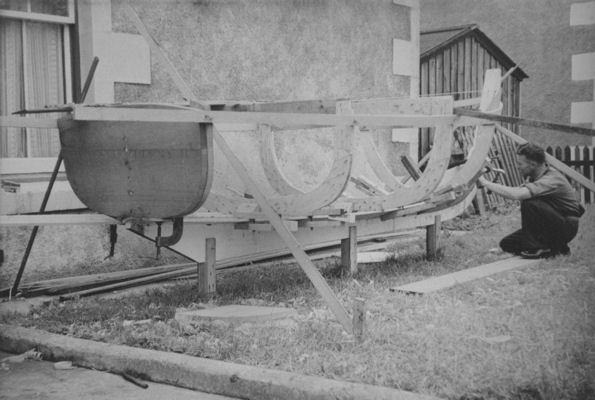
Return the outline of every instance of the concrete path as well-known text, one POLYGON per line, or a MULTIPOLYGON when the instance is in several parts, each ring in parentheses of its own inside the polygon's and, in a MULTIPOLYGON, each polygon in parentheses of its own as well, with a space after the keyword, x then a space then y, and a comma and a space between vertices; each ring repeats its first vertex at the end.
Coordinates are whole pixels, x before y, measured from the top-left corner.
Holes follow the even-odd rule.
MULTIPOLYGON (((54 368, 54 362, 26 360, 20 363, 4 363, 5 367, 0 369, 0 399, 5 400, 27 399, 60 400, 77 400, 82 399, 105 400, 125 399, 130 400, 160 400, 165 399, 188 400, 236 400, 230 397, 210 394, 147 381, 148 388, 144 389, 125 380, 119 375, 82 368, 76 368, 69 370, 59 370, 54 368)), ((0 359, 11 355, 0 351, 0 359)))

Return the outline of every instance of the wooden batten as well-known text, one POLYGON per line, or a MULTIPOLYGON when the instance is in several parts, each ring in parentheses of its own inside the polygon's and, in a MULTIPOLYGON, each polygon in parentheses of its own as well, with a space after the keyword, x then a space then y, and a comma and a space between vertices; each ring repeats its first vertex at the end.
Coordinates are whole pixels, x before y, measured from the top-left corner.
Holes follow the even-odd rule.
POLYGON ((131 121, 160 122, 211 122, 217 124, 225 123, 232 124, 267 124, 279 129, 305 129, 336 126, 343 127, 356 125, 360 127, 430 127, 442 124, 452 124, 456 118, 453 114, 443 115, 384 115, 356 114, 350 115, 326 114, 284 113, 211 111, 188 108, 150 110, 130 107, 125 108, 117 107, 98 107, 78 105, 73 105, 72 119, 78 120, 131 121))

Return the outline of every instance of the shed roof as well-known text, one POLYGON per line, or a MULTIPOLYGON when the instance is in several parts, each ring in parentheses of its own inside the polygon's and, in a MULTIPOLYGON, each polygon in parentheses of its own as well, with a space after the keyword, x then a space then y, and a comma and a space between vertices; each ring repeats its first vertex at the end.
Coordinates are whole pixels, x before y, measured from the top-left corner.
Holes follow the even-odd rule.
MULTIPOLYGON (((486 35, 480 30, 477 24, 470 24, 466 25, 421 31, 420 36, 420 58, 422 62, 439 51, 466 37, 473 37, 485 48, 507 69, 513 68, 517 64, 486 35)), ((522 69, 517 67, 513 74, 519 81, 529 77, 522 69)))

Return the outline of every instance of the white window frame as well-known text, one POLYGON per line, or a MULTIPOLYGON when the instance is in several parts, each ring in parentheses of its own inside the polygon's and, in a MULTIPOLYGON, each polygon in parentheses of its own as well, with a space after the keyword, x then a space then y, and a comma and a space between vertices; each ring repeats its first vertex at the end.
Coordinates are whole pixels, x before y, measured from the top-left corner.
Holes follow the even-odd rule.
POLYGON ((30 0, 27 0, 27 11, 23 11, 0 9, 0 17, 41 22, 55 23, 60 24, 75 24, 74 5, 74 0, 68 0, 68 16, 61 16, 49 14, 37 13, 31 11, 31 4, 30 0))

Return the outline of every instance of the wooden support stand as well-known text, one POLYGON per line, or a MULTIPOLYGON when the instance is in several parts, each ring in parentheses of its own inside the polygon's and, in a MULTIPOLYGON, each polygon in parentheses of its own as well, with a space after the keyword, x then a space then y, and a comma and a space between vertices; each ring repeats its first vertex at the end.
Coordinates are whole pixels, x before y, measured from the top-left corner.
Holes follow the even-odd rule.
POLYGON ((435 216, 434 224, 426 227, 426 252, 428 260, 434 260, 437 258, 438 252, 439 237, 441 226, 441 218, 439 214, 435 216))
POLYGON ((484 215, 485 213, 485 209, 484 194, 482 189, 478 189, 477 193, 473 201, 473 205, 477 215, 484 215))
POLYGON ((216 272, 215 268, 216 258, 216 238, 207 238, 205 242, 205 263, 198 263, 198 288, 200 296, 208 296, 214 294, 216 291, 216 272))
POLYGON ((363 339, 365 328, 365 315, 366 317, 365 303, 364 299, 360 298, 355 298, 353 305, 353 332, 354 336, 358 341, 362 341, 363 339))
POLYGON ((358 268, 357 259, 357 226, 353 225, 354 226, 349 226, 348 237, 341 240, 341 264, 343 273, 352 275, 356 273, 358 268))

